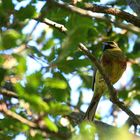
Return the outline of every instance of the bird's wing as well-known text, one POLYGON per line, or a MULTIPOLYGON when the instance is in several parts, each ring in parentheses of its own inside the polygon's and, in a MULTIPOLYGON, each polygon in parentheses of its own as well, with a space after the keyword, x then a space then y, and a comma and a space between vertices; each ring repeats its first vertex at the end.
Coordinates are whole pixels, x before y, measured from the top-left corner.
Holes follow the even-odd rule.
MULTIPOLYGON (((92 85, 92 91, 94 91, 94 87, 96 74, 97 73, 97 69, 96 66, 93 70, 93 74, 92 85)), ((101 62, 102 56, 101 57, 99 60, 99 62, 101 62)))

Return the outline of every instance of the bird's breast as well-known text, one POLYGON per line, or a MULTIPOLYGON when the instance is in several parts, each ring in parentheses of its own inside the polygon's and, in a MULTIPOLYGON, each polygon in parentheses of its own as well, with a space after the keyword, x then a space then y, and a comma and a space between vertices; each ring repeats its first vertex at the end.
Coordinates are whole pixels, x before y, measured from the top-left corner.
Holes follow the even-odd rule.
POLYGON ((126 68, 126 59, 123 54, 119 53, 113 55, 111 54, 112 55, 108 54, 104 54, 101 60, 102 65, 105 71, 111 82, 112 83, 114 84, 115 83, 119 80, 126 68))

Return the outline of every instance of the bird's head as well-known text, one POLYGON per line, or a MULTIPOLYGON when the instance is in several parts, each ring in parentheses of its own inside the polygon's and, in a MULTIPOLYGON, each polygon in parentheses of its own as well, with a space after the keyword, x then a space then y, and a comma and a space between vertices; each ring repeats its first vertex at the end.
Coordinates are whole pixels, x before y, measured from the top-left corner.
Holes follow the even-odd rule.
POLYGON ((117 43, 113 41, 106 41, 108 42, 104 42, 103 45, 103 51, 107 50, 108 49, 112 49, 119 48, 117 43))

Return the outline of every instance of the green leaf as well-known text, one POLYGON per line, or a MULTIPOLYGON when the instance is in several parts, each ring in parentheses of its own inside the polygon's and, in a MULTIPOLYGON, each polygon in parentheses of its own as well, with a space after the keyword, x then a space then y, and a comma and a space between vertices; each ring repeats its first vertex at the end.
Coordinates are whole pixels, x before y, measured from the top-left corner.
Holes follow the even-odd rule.
POLYGON ((71 53, 77 50, 78 46, 78 44, 82 41, 84 41, 87 37, 87 29, 86 29, 82 27, 80 28, 81 27, 74 29, 68 33, 67 37, 63 40, 61 52, 58 58, 58 61, 62 61, 63 60, 71 54, 69 53, 71 53))
POLYGON ((79 16, 75 14, 70 17, 72 18, 70 18, 67 26, 69 27, 67 28, 71 28, 67 34, 67 35, 63 41, 62 45, 61 52, 58 58, 58 61, 62 61, 63 60, 67 57, 72 53, 78 49, 78 44, 81 42, 83 42, 87 40, 89 28, 91 28, 93 25, 92 20, 88 18, 84 18, 79 16), (86 25, 85 23, 86 20, 86 25))
MULTIPOLYGON (((61 8, 57 6, 52 3, 49 4, 48 2, 47 6, 47 10, 48 8, 46 16, 50 19, 54 21, 58 21, 56 22, 60 21, 65 20, 65 19, 69 14, 71 12, 69 12, 63 8, 61 8)), ((46 11, 45 12, 46 14, 46 11)))
POLYGON ((27 69, 26 62, 26 60, 23 56, 15 54, 13 56, 15 57, 18 62, 17 66, 16 67, 17 69, 16 70, 17 74, 20 74, 21 75, 25 73, 27 69))
POLYGON ((66 73, 70 73, 75 71, 79 68, 85 67, 91 65, 91 62, 87 59, 81 59, 77 60, 79 59, 75 59, 73 60, 65 60, 60 63, 58 63, 58 68, 64 72, 66 73))
POLYGON ((87 37, 89 41, 94 41, 98 35, 99 33, 95 27, 91 27, 90 29, 89 27, 88 34, 87 36, 89 37, 87 37))
POLYGON ((49 39, 44 45, 42 50, 46 50, 51 48, 51 47, 55 46, 55 44, 54 39, 49 39))
POLYGON ((61 103, 55 102, 51 102, 49 105, 50 108, 49 113, 53 115, 68 115, 70 112, 71 114, 71 112, 70 108, 66 105, 61 103))
POLYGON ((79 129, 80 132, 77 134, 73 135, 72 140, 84 140, 82 139, 93 140, 94 139, 94 135, 96 131, 94 130, 96 130, 94 125, 92 123, 88 122, 82 122, 80 125, 80 129, 79 127, 80 131, 79 129))
POLYGON ((21 36, 16 30, 10 29, 8 30, 6 30, 6 31, 2 33, 2 45, 3 49, 8 49, 13 47, 17 47, 18 43, 19 45, 19 40, 21 37, 21 36))
POLYGON ((53 78, 47 78, 45 81, 46 86, 52 88, 65 89, 67 88, 67 85, 65 81, 59 79, 53 78))
POLYGON ((38 14, 36 14, 36 10, 34 6, 30 5, 25 6, 27 7, 22 7, 18 12, 17 10, 15 14, 17 17, 18 18, 22 21, 26 19, 29 19, 34 17, 38 14))
POLYGON ((31 135, 30 131, 27 132, 29 133, 26 132, 28 136, 28 140, 44 140, 44 135, 43 137, 42 133, 37 132, 39 133, 35 133, 35 135, 31 135))
POLYGON ((0 3, 0 25, 1 27, 6 25, 7 21, 7 13, 5 13, 5 11, 0 3))
POLYGON ((85 73, 81 71, 82 72, 78 72, 80 77, 81 78, 83 82, 82 83, 82 87, 91 89, 92 87, 92 82, 91 84, 93 77, 94 76, 89 76, 89 74, 87 73, 85 73))
POLYGON ((43 81, 41 72, 36 72, 26 77, 27 79, 27 84, 33 88, 37 89, 37 88, 43 84, 42 81, 43 83, 42 79, 43 81))
POLYGON ((54 125, 56 124, 52 122, 49 118, 45 117, 44 120, 46 127, 50 130, 56 132, 58 132, 58 129, 56 125, 54 125))
POLYGON ((31 52, 38 55, 39 57, 44 56, 42 52, 37 48, 37 47, 31 46, 30 47, 31 52))
POLYGON ((123 89, 118 92, 118 97, 124 100, 128 99, 129 92, 127 90, 123 89))
POLYGON ((133 58, 134 59, 140 56, 140 46, 139 48, 140 44, 140 40, 138 40, 140 39, 136 40, 135 45, 134 43, 133 51, 129 53, 129 57, 133 58))
POLYGON ((48 112, 49 108, 49 107, 46 102, 45 103, 39 95, 32 95, 32 96, 28 94, 27 94, 23 97, 26 97, 24 99, 30 103, 36 112, 40 112, 44 111, 48 112))
POLYGON ((68 91, 70 91, 70 88, 69 83, 65 76, 66 75, 64 75, 60 72, 54 72, 53 75, 53 77, 61 80, 66 81, 64 82, 68 85, 67 86, 68 91))
POLYGON ((0 85, 3 80, 7 71, 5 69, 1 68, 0 69, 0 85))
POLYGON ((0 66, 2 66, 5 61, 4 56, 2 55, 0 55, 0 66))
POLYGON ((80 132, 88 135, 90 134, 94 134, 95 132, 95 127, 92 123, 88 122, 82 122, 80 125, 80 132))
POLYGON ((84 30, 84 28, 88 28, 88 29, 93 27, 93 20, 87 17, 84 17, 74 13, 73 13, 69 16, 68 23, 67 21, 66 26, 70 32, 73 28, 74 29, 80 27, 81 29, 81 26, 84 30))
POLYGON ((14 3, 13 5, 12 0, 2 0, 2 3, 3 9, 6 11, 4 12, 9 11, 9 12, 13 10, 14 10, 14 3))
POLYGON ((140 64, 133 64, 132 67, 134 71, 135 75, 136 76, 140 76, 140 64))
POLYGON ((46 35, 46 31, 43 30, 41 33, 39 38, 37 38, 36 42, 39 44, 43 42, 45 39, 46 35))
POLYGON ((6 117, 3 119, 1 119, 0 124, 0 129, 3 129, 3 134, 4 132, 9 134, 12 133, 10 134, 15 134, 15 135, 19 133, 29 131, 29 127, 26 125, 20 122, 12 117, 6 117))
POLYGON ((52 48, 50 53, 47 57, 46 55, 46 59, 50 62, 54 60, 57 53, 56 54, 55 48, 52 48))
POLYGON ((39 112, 45 111, 46 113, 49 109, 49 107, 47 103, 42 100, 42 99, 38 94, 34 93, 30 94, 30 92, 32 92, 31 90, 29 93, 26 91, 26 87, 22 87, 20 84, 16 84, 15 87, 16 90, 20 98, 23 99, 31 105, 32 109, 34 109, 34 111, 39 112))
POLYGON ((52 97, 54 97, 57 101, 61 101, 62 102, 67 101, 68 98, 69 100, 70 92, 65 89, 59 89, 53 88, 49 88, 49 93, 51 93, 52 97))

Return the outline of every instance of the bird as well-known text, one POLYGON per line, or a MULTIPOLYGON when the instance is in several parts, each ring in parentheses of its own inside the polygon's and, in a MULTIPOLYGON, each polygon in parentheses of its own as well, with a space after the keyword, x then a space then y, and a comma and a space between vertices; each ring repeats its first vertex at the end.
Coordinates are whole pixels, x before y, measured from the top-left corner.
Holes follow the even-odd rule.
MULTIPOLYGON (((126 57, 123 52, 119 47, 117 43, 113 41, 107 41, 103 43, 103 52, 99 61, 102 67, 109 79, 112 85, 113 84, 114 84, 119 80, 126 69, 127 64, 127 60, 126 57)), ((84 120, 93 121, 94 121, 95 113, 100 99, 103 94, 107 89, 107 86, 102 76, 98 70, 97 70, 94 75, 94 78, 92 86, 93 86, 92 89, 94 90, 94 94, 92 98, 88 108, 84 116, 84 120)))

